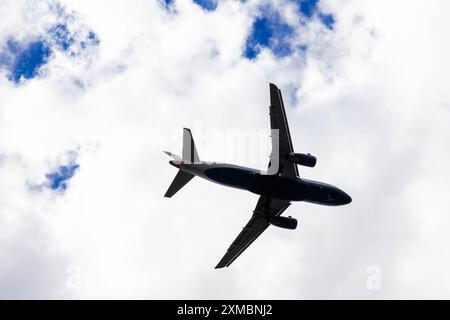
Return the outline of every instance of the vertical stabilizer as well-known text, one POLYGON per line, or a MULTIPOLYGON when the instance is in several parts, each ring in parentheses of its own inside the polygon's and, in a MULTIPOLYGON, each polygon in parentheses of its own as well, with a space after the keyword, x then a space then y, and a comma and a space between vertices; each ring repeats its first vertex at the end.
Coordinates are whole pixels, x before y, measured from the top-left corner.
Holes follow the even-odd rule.
POLYGON ((184 128, 183 133, 183 144, 182 155, 182 159, 184 163, 200 163, 200 161, 190 129, 186 128, 184 128))

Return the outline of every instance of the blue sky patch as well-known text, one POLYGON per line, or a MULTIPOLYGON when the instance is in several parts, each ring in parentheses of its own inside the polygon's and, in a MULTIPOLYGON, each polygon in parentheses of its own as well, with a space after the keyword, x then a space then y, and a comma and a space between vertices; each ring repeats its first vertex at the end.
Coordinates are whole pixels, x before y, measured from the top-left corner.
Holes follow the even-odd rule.
POLYGON ((96 34, 94 32, 90 31, 87 36, 85 40, 81 41, 80 44, 81 48, 84 49, 88 48, 90 46, 98 46, 100 43, 100 41, 96 34))
POLYGON ((66 51, 70 48, 70 46, 74 44, 75 40, 74 39, 70 33, 66 24, 60 23, 58 23, 49 30, 49 32, 56 44, 61 50, 66 51))
POLYGON ((331 14, 326 14, 319 12, 318 16, 321 21, 328 29, 332 30, 334 26, 335 20, 334 21, 334 16, 331 14))
POLYGON ((159 0, 159 1, 165 9, 169 12, 173 12, 173 6, 172 6, 175 0, 159 0))
POLYGON ((194 4, 195 3, 204 9, 208 11, 214 11, 217 7, 218 0, 193 0, 194 4))
POLYGON ((93 31, 90 31, 88 34, 88 41, 89 41, 94 45, 99 45, 100 43, 100 41, 97 36, 93 31))
POLYGON ((64 166, 60 166, 53 172, 46 174, 46 177, 48 181, 48 187, 53 190, 65 191, 67 188, 67 184, 70 179, 74 176, 75 172, 79 169, 79 165, 77 164, 69 164, 71 165, 64 166))
POLYGON ((54 42, 58 50, 62 51, 67 52, 72 56, 76 56, 78 48, 79 46, 82 50, 92 46, 97 46, 101 43, 98 37, 93 31, 90 31, 82 37, 79 35, 75 35, 65 23, 58 23, 49 30, 50 37, 54 42))
POLYGON ((305 16, 309 18, 313 16, 317 9, 317 6, 319 1, 317 0, 297 0, 297 1, 299 4, 300 12, 305 16))
POLYGON ((298 4, 301 14, 308 18, 312 18, 316 15, 323 24, 329 29, 333 29, 335 20, 332 14, 326 14, 320 11, 318 7, 319 0, 296 0, 298 4))
POLYGON ((61 194, 68 189, 70 179, 76 174, 80 167, 81 166, 77 163, 78 151, 67 151, 60 159, 59 165, 50 169, 51 171, 45 174, 45 179, 38 183, 31 181, 27 181, 27 185, 30 191, 37 192, 43 192, 46 188, 61 194))
POLYGON ((306 44, 302 44, 298 46, 298 50, 303 54, 307 53, 308 47, 306 44))
POLYGON ((66 14, 64 8, 60 6, 57 6, 52 9, 58 16, 60 22, 55 24, 46 31, 46 34, 40 35, 24 40, 18 40, 13 37, 9 38, 6 43, 0 44, 0 69, 6 70, 8 80, 17 84, 20 84, 22 80, 35 78, 39 73, 41 69, 51 58, 53 53, 58 51, 67 53, 71 57, 76 57, 80 55, 82 51, 91 47, 95 47, 99 45, 100 41, 97 35, 91 30, 71 30, 70 24, 75 18, 71 15, 66 14))
POLYGON ((249 59, 254 59, 260 51, 260 47, 268 47, 271 36, 272 37, 273 33, 269 25, 267 18, 258 18, 253 24, 251 33, 248 39, 247 39, 245 51, 244 55, 249 59))
MULTIPOLYGON (((275 56, 284 57, 291 54, 296 48, 291 46, 291 41, 295 33, 294 28, 286 23, 276 9, 269 6, 264 6, 260 8, 261 14, 254 20, 250 34, 246 41, 245 45, 244 56, 250 60, 255 59, 260 52, 262 48, 269 48, 275 56)), ((318 7, 319 0, 295 0, 298 5, 299 10, 302 15, 308 19, 317 18, 329 29, 333 29, 335 21, 333 15, 321 12, 318 7)), ((303 53, 308 49, 302 47, 300 51, 303 53)))
POLYGON ((8 39, 6 45, 6 46, 0 54, 0 67, 6 68, 8 71, 8 79, 18 84, 22 78, 27 79, 33 78, 38 74, 40 69, 50 58, 52 51, 48 43, 43 40, 36 40, 23 45, 12 39, 8 39))
POLYGON ((262 16, 257 18, 253 23, 251 33, 247 39, 244 54, 244 56, 251 60, 256 58, 262 48, 269 48, 277 57, 283 57, 290 54, 292 51, 289 41, 294 32, 293 28, 284 22, 282 20, 278 13, 269 10, 265 10, 262 16))

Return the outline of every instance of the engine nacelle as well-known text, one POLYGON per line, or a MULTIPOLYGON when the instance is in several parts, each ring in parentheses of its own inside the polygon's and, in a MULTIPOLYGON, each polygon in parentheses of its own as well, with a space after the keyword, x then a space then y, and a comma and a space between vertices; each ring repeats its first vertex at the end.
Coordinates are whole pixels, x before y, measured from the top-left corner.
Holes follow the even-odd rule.
POLYGON ((309 154, 296 153, 293 153, 289 154, 289 160, 296 164, 309 167, 313 167, 316 165, 317 159, 316 157, 308 153, 309 154))
POLYGON ((293 230, 296 229, 297 225, 297 221, 296 219, 291 217, 277 216, 278 217, 274 217, 270 218, 269 223, 273 225, 281 228, 293 230))

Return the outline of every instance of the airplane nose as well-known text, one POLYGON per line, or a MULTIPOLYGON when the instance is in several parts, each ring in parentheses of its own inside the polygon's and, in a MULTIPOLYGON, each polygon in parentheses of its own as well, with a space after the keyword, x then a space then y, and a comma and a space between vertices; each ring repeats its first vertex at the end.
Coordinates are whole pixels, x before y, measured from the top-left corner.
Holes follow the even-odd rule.
POLYGON ((352 198, 346 193, 342 191, 341 190, 342 194, 341 197, 342 201, 341 199, 343 205, 344 205, 348 204, 352 202, 352 198))

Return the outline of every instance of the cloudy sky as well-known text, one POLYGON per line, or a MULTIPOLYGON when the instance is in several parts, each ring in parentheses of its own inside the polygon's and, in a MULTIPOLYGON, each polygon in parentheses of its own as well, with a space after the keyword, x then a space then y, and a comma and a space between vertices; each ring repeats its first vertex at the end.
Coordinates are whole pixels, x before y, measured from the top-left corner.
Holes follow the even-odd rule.
POLYGON ((450 134, 449 45, 450 5, 449 1, 275 0, 136 0, 130 1, 0 0, 0 233, 0 298, 182 298, 186 299, 243 298, 287 299, 314 298, 450 298, 450 261, 449 150, 450 134), (277 84, 283 92, 295 150, 318 156, 316 168, 299 168, 301 176, 334 184, 353 196, 351 205, 340 207, 324 207, 295 202, 286 212, 299 220, 297 231, 269 228, 229 269, 213 269, 249 218, 259 196, 195 179, 171 199, 162 197, 176 172, 162 151, 181 152, 182 127, 191 127, 201 159, 234 162, 264 169, 270 149, 268 134, 269 81, 277 84), (257 147, 247 141, 251 132, 261 134, 257 147), (244 151, 259 159, 238 156, 244 151))

